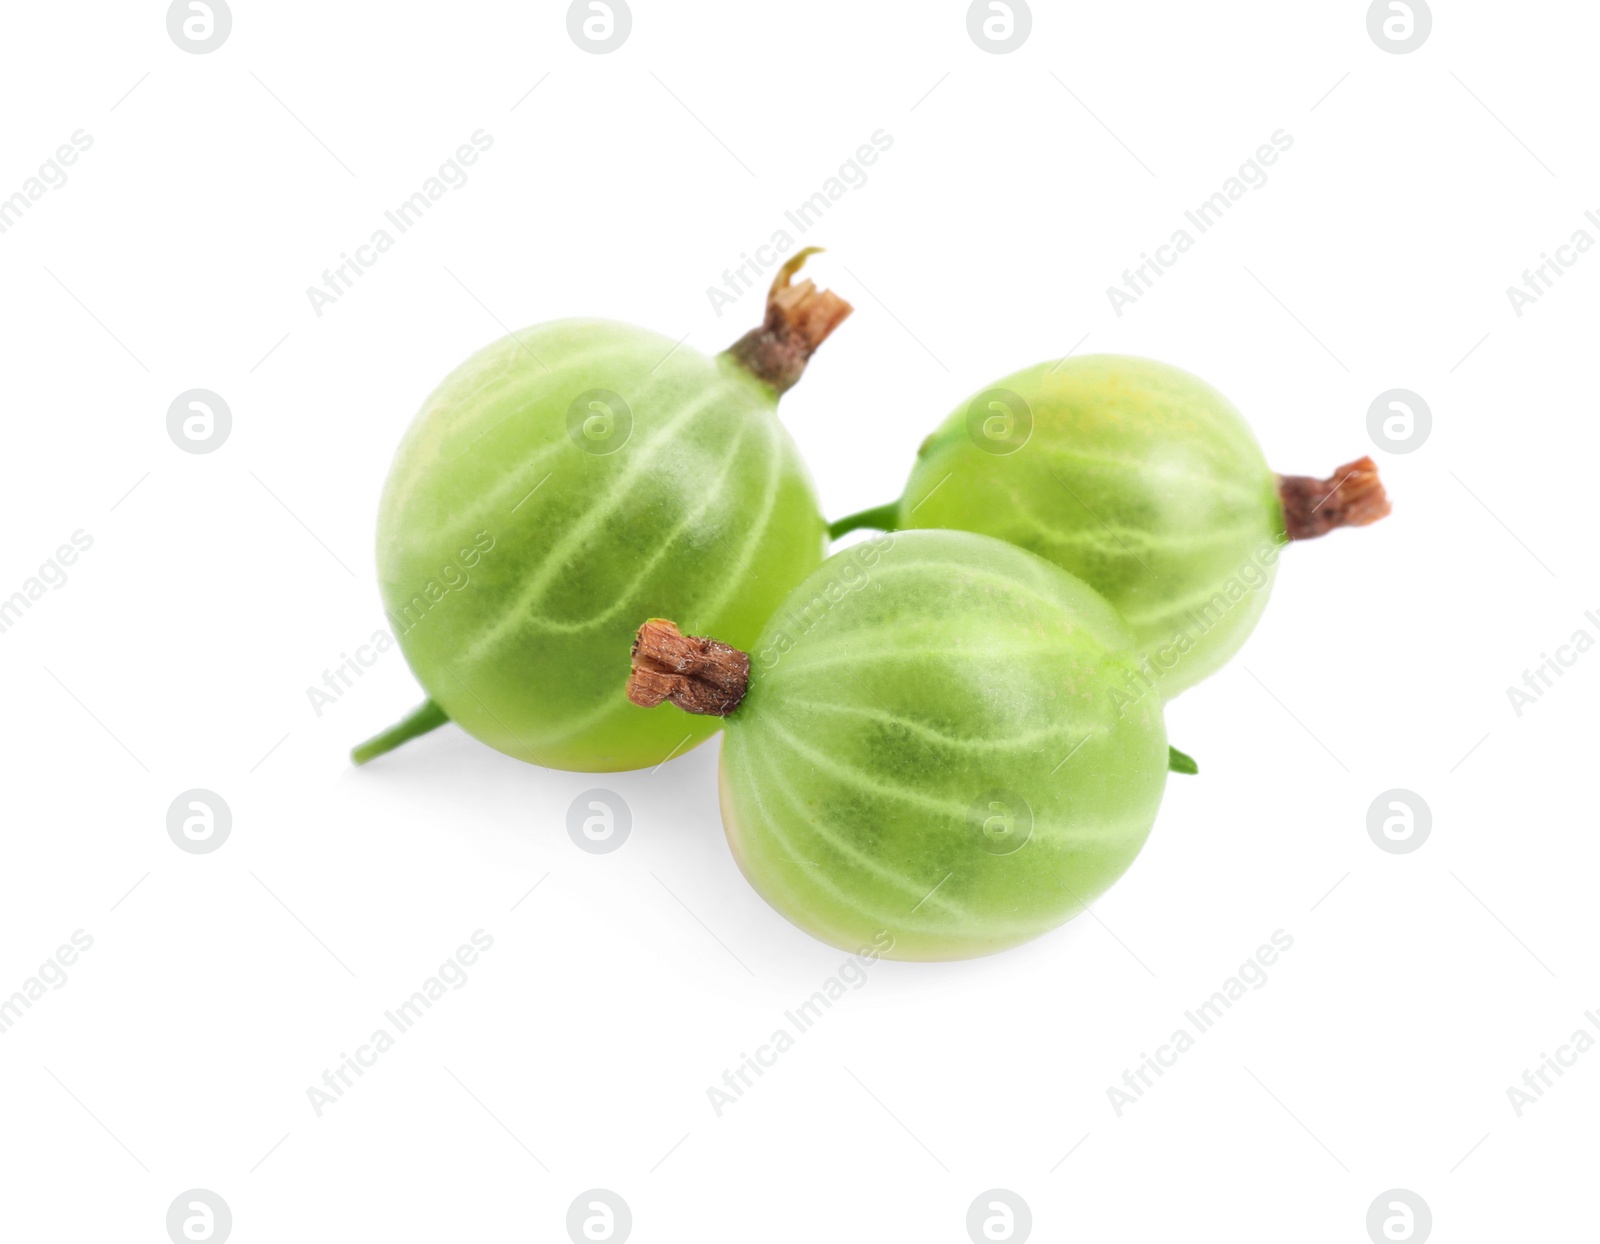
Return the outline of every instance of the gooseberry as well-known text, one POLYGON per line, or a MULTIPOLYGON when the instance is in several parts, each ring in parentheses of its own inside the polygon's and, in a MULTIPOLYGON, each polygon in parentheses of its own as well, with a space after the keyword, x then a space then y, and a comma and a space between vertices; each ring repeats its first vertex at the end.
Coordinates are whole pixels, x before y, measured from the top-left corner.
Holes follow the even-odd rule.
POLYGON ((1179 768, 1181 753, 1169 752, 1159 697, 1122 704, 1115 693, 1135 664, 1130 632, 1108 603, 1078 579, 1022 549, 982 535, 947 530, 879 536, 827 559, 776 611, 749 653, 710 638, 685 636, 670 621, 650 619, 636 638, 628 698, 649 708, 667 701, 689 713, 724 716, 720 785, 724 829, 742 871, 765 900, 796 925, 830 944, 852 950, 892 943, 883 954, 902 959, 957 959, 991 953, 1035 938, 1078 913, 1126 870, 1147 838, 1162 796, 1169 759, 1179 768))
POLYGON ((359 764, 449 720, 508 755, 555 767, 602 772, 657 764, 713 734, 716 718, 669 718, 631 711, 624 694, 628 645, 640 616, 666 612, 737 642, 753 643, 774 607, 822 560, 825 527, 807 470, 775 414, 778 397, 798 380, 809 356, 852 310, 841 298, 791 278, 814 248, 793 255, 772 283, 763 324, 713 359, 643 329, 601 320, 560 320, 512 334, 484 348, 452 372, 428 398, 400 444, 382 496, 376 555, 384 607, 406 658, 430 699, 407 719, 354 751, 359 764))
POLYGON ((1042 364, 1003 379, 962 404, 922 445, 901 499, 835 522, 834 537, 856 528, 950 528, 986 533, 1026 548, 1078 576, 1107 598, 1131 627, 1143 660, 1126 693, 1139 696, 1153 687, 1168 698, 1219 669, 1243 644, 1267 605, 1281 544, 1376 521, 1390 508, 1371 458, 1348 462, 1327 479, 1273 474, 1247 424, 1229 401, 1209 385, 1176 367, 1140 358, 1100 355, 1042 364))

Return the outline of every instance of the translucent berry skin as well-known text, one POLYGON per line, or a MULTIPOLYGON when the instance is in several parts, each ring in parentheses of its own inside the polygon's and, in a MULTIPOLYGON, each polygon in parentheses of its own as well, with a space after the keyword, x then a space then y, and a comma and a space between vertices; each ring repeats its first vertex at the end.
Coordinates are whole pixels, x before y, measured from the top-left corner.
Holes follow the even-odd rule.
POLYGON ((1111 602, 1134 632, 1150 681, 1168 698, 1215 672, 1243 645, 1267 604, 1285 531, 1276 479, 1244 419, 1220 392, 1178 368, 1145 359, 1100 354, 1038 365, 1005 378, 961 405, 923 445, 898 509, 897 526, 975 530, 1022 546, 1082 578, 1111 602), (995 397, 1000 390, 1022 399, 1026 414, 995 397))
POLYGON ((966 532, 915 532, 881 536, 831 557, 777 610, 754 650, 746 698, 726 720, 721 763, 722 810, 729 842, 746 877, 768 902, 798 927, 852 952, 893 940, 886 957, 920 960, 972 958, 1029 941, 1077 914, 1125 871, 1147 838, 1165 787, 1168 753, 1160 698, 1126 702, 1112 695, 1134 668, 1130 634, 1108 604, 1083 583, 1015 546, 966 532))
POLYGON ((739 645, 753 643, 772 610, 821 561, 824 527, 811 482, 792 440, 776 419, 776 391, 726 356, 708 358, 655 333, 611 321, 569 320, 534 327, 493 343, 454 370, 424 403, 396 453, 380 506, 377 557, 384 607, 412 669, 432 700, 473 736, 519 759, 569 770, 606 771, 651 766, 691 748, 716 731, 719 719, 642 713, 625 701, 630 645, 640 616, 664 614, 739 645), (609 397, 589 397, 597 389, 622 398, 628 415, 609 397))

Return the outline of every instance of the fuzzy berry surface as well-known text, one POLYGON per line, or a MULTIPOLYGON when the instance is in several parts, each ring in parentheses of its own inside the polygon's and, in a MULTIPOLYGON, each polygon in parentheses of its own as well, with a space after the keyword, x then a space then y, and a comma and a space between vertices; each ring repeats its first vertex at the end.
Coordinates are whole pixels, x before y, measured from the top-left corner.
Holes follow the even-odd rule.
POLYGON ((1242 646, 1266 607, 1285 535, 1276 477, 1239 411, 1216 389, 1176 367, 1143 358, 1103 355, 1045 363, 1008 376, 964 403, 923 443, 895 520, 901 528, 947 528, 985 533, 1030 550, 1083 579, 1108 599, 1131 627, 1151 678, 1169 698, 1215 672, 1242 646))
POLYGON ((451 720, 500 751, 536 763, 572 770, 609 771, 654 765, 691 748, 717 731, 718 719, 643 714, 625 701, 630 645, 640 617, 666 615, 735 644, 753 644, 772 611, 821 560, 824 526, 808 473, 791 438, 776 418, 776 392, 726 356, 707 357, 653 332, 606 320, 568 320, 530 328, 491 344, 454 370, 426 400, 397 450, 380 505, 376 561, 386 611, 415 676, 451 720))
POLYGON ((789 920, 824 941, 854 951, 892 941, 887 957, 930 960, 981 956, 1035 938, 1078 913, 1126 870, 1148 837, 1164 788, 1169 758, 1160 696, 1118 699, 1135 663, 1131 634, 1110 606, 1082 582, 1016 546, 967 532, 921 531, 878 536, 829 558, 775 613, 754 650, 746 698, 725 722, 720 793, 727 836, 741 868, 761 895, 789 920))

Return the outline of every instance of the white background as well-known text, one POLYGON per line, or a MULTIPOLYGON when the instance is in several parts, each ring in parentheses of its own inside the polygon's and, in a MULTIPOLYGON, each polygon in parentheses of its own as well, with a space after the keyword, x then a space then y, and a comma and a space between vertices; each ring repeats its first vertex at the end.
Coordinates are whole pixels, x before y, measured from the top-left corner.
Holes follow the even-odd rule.
POLYGON ((0 994, 9 994, 80 927, 95 945, 0 1041, 0 1214, 7 1238, 156 1241, 178 1192, 211 1188, 232 1206, 234 1240, 561 1239, 572 1198, 598 1186, 627 1199, 637 1241, 963 1241, 972 1198, 998 1186, 1026 1199, 1036 1240, 1363 1240, 1372 1199, 1398 1186, 1427 1200, 1438 1241, 1586 1238, 1600 1053, 1586 1056, 1518 1119, 1505 1092, 1600 1007, 1594 915, 1594 653, 1518 717, 1505 692, 1600 609, 1593 555, 1597 253, 1518 318, 1504 291, 1598 210, 1593 5, 1437 3, 1427 44, 1393 56, 1368 39, 1364 3, 1035 3, 1032 37, 1009 56, 975 47, 960 3, 634 3, 632 37, 609 56, 575 47, 560 3, 236 3, 227 44, 203 56, 174 47, 159 3, 6 6, 0 60, 0 195, 12 193, 79 128, 94 146, 0 241, 6 449, 0 457, 0 595, 16 590, 78 528, 95 541, 68 578, 1 636, 6 810, 0 885, 0 994), (1315 474, 1372 451, 1395 503, 1383 524, 1288 550, 1267 616, 1231 666, 1169 707, 1169 734, 1203 769, 1172 783, 1149 847, 1090 917, 998 958, 950 965, 881 964, 719 1119, 705 1092, 844 961, 790 926, 743 882, 720 833, 713 743, 657 771, 598 777, 521 766, 450 728, 357 772, 346 750, 420 699, 397 650, 317 717, 306 691, 382 623, 371 554, 376 500, 394 444, 425 394, 456 362, 509 327, 589 313, 639 323, 714 353, 756 320, 755 294, 718 319, 705 293, 880 128, 894 145, 805 240, 828 246, 813 273, 858 307, 782 406, 832 516, 892 498, 923 435, 966 395, 1022 366, 1075 349, 1149 354, 1202 374, 1246 411, 1277 470, 1315 474), (319 1119, 305 1093, 479 927, 496 939, 471 976, 319 1119), (1120 318, 1104 292, 1280 128, 1295 140, 1269 177, 1120 318), (1295 943, 1255 990, 1120 1119, 1105 1093, 1278 928, 1295 943), (320 319, 305 291, 480 128, 494 145, 448 196, 320 319), (227 399, 235 425, 217 453, 182 454, 164 428, 171 399, 199 386, 227 399), (1416 453, 1385 455, 1367 439, 1368 404, 1395 386, 1426 397, 1434 430, 1416 453), (566 835, 568 804, 594 786, 621 794, 635 822, 622 850, 589 856, 566 835), (165 829, 167 805, 192 786, 223 795, 233 834, 209 856, 178 851, 165 829), (1368 804, 1394 786, 1426 799, 1434 830, 1414 854, 1385 854, 1366 833, 1368 804))

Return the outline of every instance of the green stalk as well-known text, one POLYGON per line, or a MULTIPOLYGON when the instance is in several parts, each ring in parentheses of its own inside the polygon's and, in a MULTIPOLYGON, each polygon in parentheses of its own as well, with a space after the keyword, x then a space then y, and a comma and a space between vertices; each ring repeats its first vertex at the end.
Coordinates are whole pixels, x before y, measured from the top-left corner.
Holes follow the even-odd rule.
POLYGON ((431 700, 426 701, 403 720, 353 749, 351 755, 355 765, 362 765, 402 745, 447 723, 449 719, 443 710, 431 700))
POLYGON ((1169 771, 1190 775, 1195 775, 1199 772, 1197 762, 1190 756, 1169 745, 1169 771))
POLYGON ((897 520, 901 502, 897 500, 844 517, 829 526, 829 540, 835 540, 852 531, 863 528, 868 528, 888 532, 898 530, 897 520))

